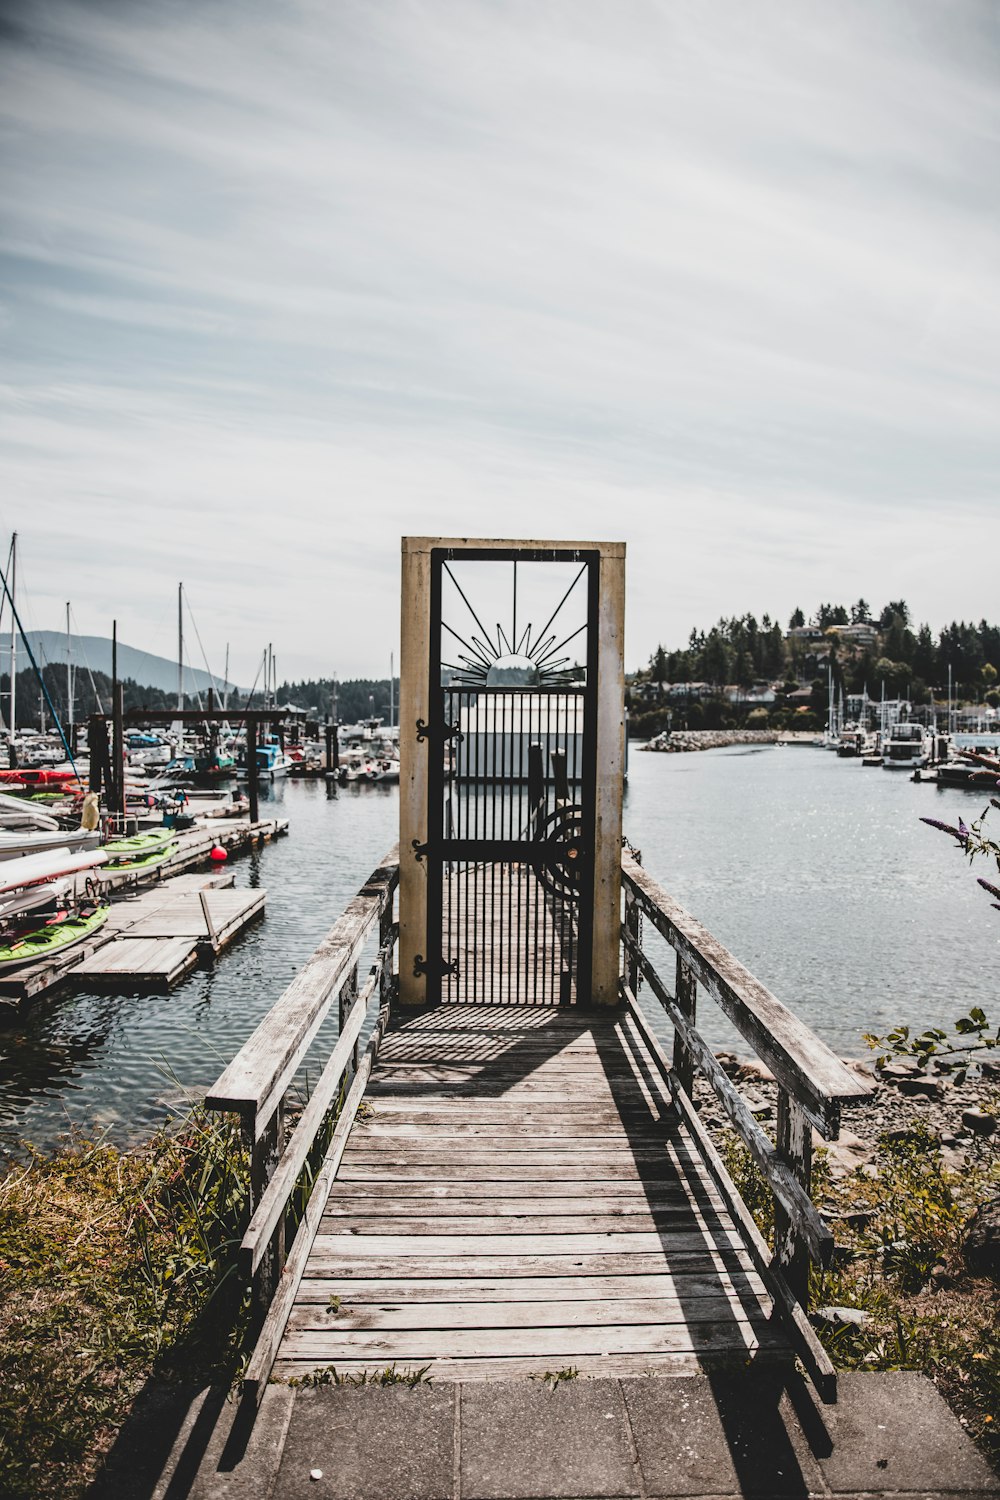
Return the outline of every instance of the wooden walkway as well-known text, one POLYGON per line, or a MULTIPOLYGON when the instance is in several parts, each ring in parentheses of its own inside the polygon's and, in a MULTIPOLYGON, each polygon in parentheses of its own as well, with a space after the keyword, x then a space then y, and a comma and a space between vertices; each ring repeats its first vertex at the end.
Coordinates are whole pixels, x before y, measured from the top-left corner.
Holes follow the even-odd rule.
POLYGON ((384 1038, 314 1239, 273 1368, 284 1379, 333 1364, 342 1373, 428 1366, 435 1380, 495 1379, 576 1370, 582 1374, 683 1373, 709 1365, 792 1359, 791 1349, 745 1246, 667 1092, 635 1022, 621 1011, 609 1014, 573 1008, 447 1005, 406 1018, 384 1038))
POLYGON ((574 903, 545 888, 529 864, 496 863, 492 864, 465 864, 445 873, 443 896, 443 953, 457 964, 457 973, 442 980, 442 997, 445 1001, 465 1003, 551 1005, 576 999, 577 941, 574 903))

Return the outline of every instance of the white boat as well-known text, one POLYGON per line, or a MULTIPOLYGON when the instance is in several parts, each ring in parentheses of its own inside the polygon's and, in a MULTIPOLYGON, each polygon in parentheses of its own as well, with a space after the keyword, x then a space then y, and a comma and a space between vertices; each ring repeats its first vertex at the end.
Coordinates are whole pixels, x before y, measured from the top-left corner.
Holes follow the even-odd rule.
POLYGON ((101 841, 100 831, 68 832, 64 830, 15 832, 0 829, 0 863, 26 856, 65 849, 75 853, 98 848, 101 841))
POLYGON ((898 722, 891 727, 883 748, 882 761, 883 768, 893 770, 910 770, 924 767, 930 759, 932 740, 922 725, 909 722, 898 722))

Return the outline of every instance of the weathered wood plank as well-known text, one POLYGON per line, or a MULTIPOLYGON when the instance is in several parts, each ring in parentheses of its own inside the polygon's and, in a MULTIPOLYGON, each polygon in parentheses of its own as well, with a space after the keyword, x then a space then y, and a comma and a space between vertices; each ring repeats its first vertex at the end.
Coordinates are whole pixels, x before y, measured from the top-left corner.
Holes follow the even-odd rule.
MULTIPOLYGON (((290 1341, 297 1333, 328 1334, 337 1340, 344 1331, 382 1330, 393 1333, 423 1330, 431 1334, 462 1329, 497 1330, 518 1329, 522 1330, 648 1326, 660 1329, 742 1321, 735 1316, 730 1295, 720 1287, 714 1294, 649 1298, 578 1299, 535 1301, 406 1302, 400 1306, 388 1299, 356 1305, 343 1299, 338 1308, 298 1300, 286 1326, 290 1341)), ((771 1305, 769 1299, 757 1305, 762 1318, 768 1317, 771 1305)))
MULTIPOLYGON (((505 1256, 502 1263, 503 1278, 547 1276, 637 1275, 705 1271, 707 1266, 718 1266, 731 1274, 753 1270, 754 1262, 743 1247, 730 1244, 714 1246, 709 1254, 703 1237, 680 1244, 671 1241, 669 1258, 662 1245, 645 1251, 612 1249, 601 1252, 588 1252, 578 1249, 505 1256)), ((498 1260, 490 1251, 457 1255, 448 1251, 412 1256, 400 1251, 399 1239, 389 1240, 392 1250, 355 1256, 338 1241, 331 1245, 326 1239, 315 1244, 309 1260, 309 1277, 328 1277, 338 1280, 378 1276, 401 1284, 412 1278, 439 1277, 478 1280, 498 1274, 498 1260)))
POLYGON ((440 1213, 428 1216, 352 1215, 328 1211, 323 1218, 321 1232, 330 1236, 385 1235, 411 1236, 470 1235, 507 1235, 511 1236, 582 1235, 594 1233, 615 1233, 619 1228, 631 1234, 649 1231, 672 1235, 685 1228, 694 1231, 704 1221, 718 1222, 719 1214, 711 1205, 697 1211, 688 1203, 678 1203, 657 1209, 641 1208, 632 1212, 564 1214, 555 1213, 450 1215, 440 1213))
MULTIPOLYGON (((590 1233, 561 1232, 547 1233, 450 1233, 415 1235, 408 1229, 399 1234, 357 1233, 321 1233, 316 1236, 315 1254, 334 1261, 339 1257, 354 1259, 365 1256, 400 1255, 405 1241, 405 1253, 415 1259, 427 1256, 491 1256, 498 1257, 553 1254, 573 1255, 666 1252, 663 1236, 653 1231, 614 1230, 590 1233)), ((703 1232, 684 1229, 670 1235, 670 1250, 700 1250, 707 1255, 709 1247, 703 1232)), ((721 1228, 712 1235, 712 1243, 737 1248, 742 1246, 742 1236, 734 1228, 721 1228)))
POLYGON ((408 1280, 370 1278, 347 1280, 334 1277, 302 1279, 297 1296, 297 1304, 313 1303, 328 1307, 332 1298, 339 1296, 343 1302, 384 1304, 389 1295, 393 1303, 415 1302, 425 1304, 519 1301, 523 1303, 557 1301, 673 1298, 678 1300, 717 1295, 721 1287, 733 1287, 764 1302, 768 1300, 763 1280, 756 1272, 718 1272, 694 1271, 657 1274, 523 1277, 516 1279, 508 1276, 479 1280, 450 1277, 415 1277, 408 1280))

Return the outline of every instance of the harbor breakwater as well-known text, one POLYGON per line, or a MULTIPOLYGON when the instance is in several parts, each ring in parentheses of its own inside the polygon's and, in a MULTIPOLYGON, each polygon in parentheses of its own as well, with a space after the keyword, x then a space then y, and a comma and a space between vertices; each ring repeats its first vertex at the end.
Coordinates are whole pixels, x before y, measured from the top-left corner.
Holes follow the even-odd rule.
POLYGON ((684 730, 662 733, 640 748, 644 750, 675 753, 698 751, 737 745, 762 745, 773 744, 790 737, 785 733, 775 730, 684 730))

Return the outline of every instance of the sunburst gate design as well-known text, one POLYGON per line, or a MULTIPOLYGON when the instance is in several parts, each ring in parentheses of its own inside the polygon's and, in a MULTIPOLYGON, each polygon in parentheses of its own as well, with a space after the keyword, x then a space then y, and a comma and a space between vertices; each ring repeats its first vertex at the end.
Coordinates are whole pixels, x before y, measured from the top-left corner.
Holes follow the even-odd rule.
POLYGON ((571 656, 558 654, 588 629, 586 621, 561 640, 559 629, 551 629, 588 568, 585 562, 540 630, 529 621, 518 635, 517 561, 513 561, 511 615, 509 632, 499 621, 492 632, 486 628, 447 562, 442 565, 478 629, 462 635, 442 618, 441 626, 464 650, 456 651, 457 662, 441 661, 442 670, 450 673, 450 685, 474 687, 566 686, 583 684, 586 677, 585 669, 573 663, 571 656))

